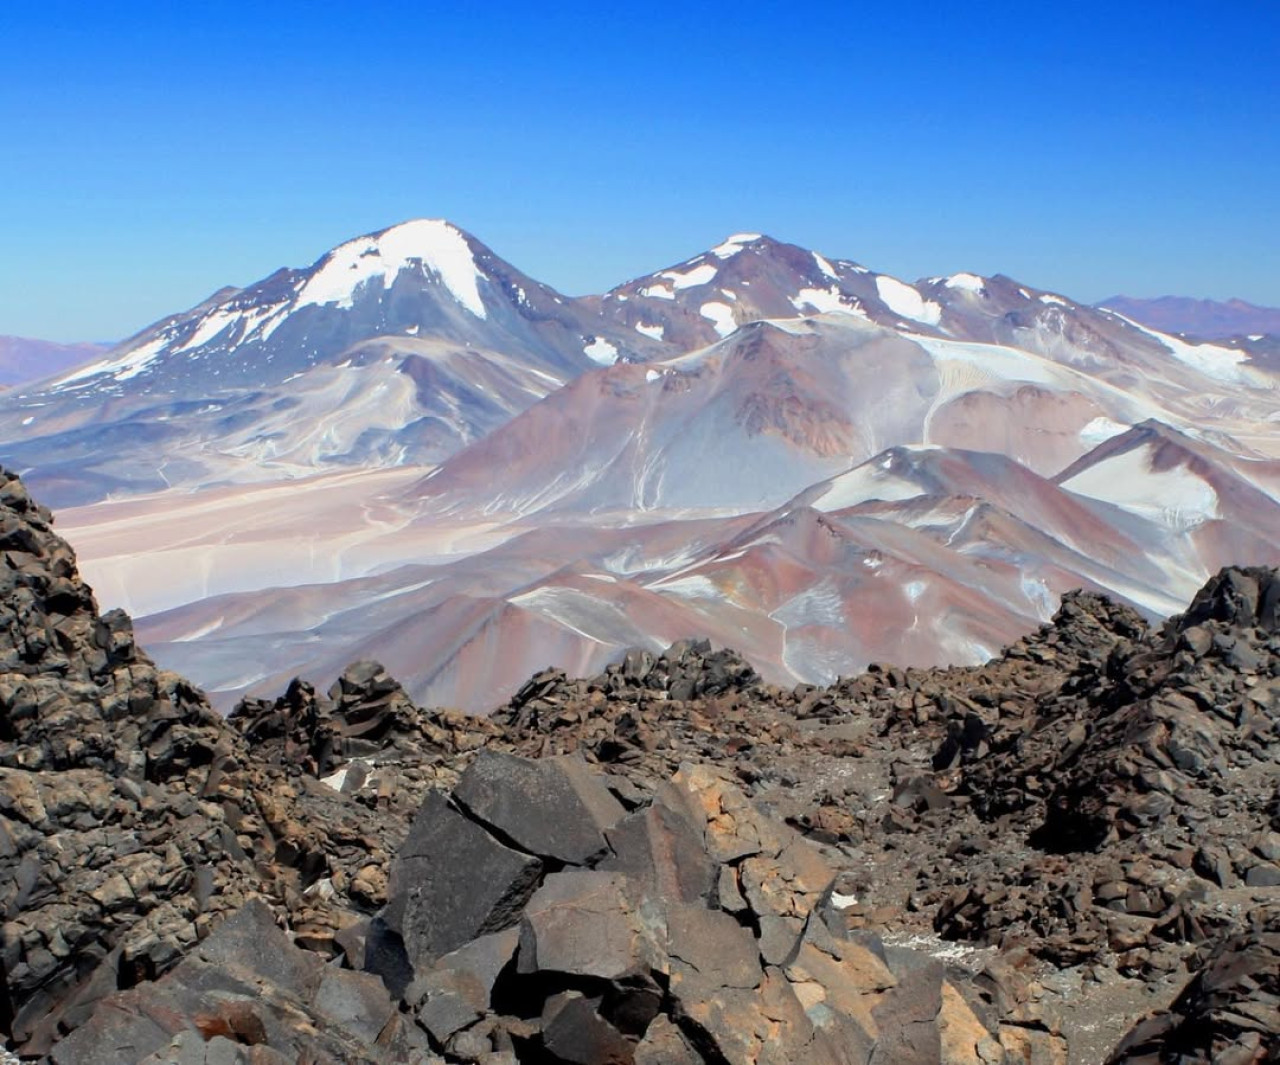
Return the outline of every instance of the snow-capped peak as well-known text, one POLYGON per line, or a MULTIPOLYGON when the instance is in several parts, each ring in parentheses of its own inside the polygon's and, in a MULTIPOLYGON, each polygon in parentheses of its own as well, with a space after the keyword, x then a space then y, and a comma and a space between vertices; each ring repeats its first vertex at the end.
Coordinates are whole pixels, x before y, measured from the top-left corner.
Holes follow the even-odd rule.
POLYGON ((711 253, 721 259, 728 259, 739 253, 750 244, 763 238, 760 233, 738 233, 728 237, 724 242, 711 249, 711 253))
POLYGON ((986 287, 985 279, 978 275, 965 272, 961 272, 944 279, 945 287, 955 290, 965 291, 979 295, 986 287))
POLYGON ((458 303, 479 318, 487 318, 487 312, 479 292, 478 281, 482 275, 466 235, 447 221, 439 219, 420 219, 403 223, 380 232, 344 243, 328 254, 298 292, 295 306, 334 304, 341 308, 351 308, 357 288, 377 278, 389 289, 398 273, 417 264, 434 273, 458 303))

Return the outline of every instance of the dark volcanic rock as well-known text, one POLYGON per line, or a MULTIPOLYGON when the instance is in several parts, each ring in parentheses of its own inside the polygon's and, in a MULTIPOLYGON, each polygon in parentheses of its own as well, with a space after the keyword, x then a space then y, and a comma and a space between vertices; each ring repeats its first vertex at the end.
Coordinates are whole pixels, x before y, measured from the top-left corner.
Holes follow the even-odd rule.
POLYGON ((108 996, 87 1021, 53 1048, 54 1065, 132 1065, 154 1054, 156 1061, 188 1061, 194 1038, 227 1040, 221 1060, 333 1063, 402 1061, 418 1039, 401 1024, 394 1004, 376 977, 328 967, 317 954, 297 948, 276 925, 269 908, 257 902, 248 904, 192 952, 178 967, 154 984, 108 996), (249 1047, 271 1049, 273 1056, 248 1055, 249 1047))
POLYGON ((626 812, 598 778, 589 772, 581 759, 559 758, 530 761, 494 751, 484 751, 470 764, 454 790, 454 800, 467 809, 470 816, 532 855, 580 866, 606 849, 605 834, 626 812))
POLYGON ((415 971, 478 936, 499 931, 515 924, 524 905, 537 886, 544 866, 536 857, 508 848, 455 808, 439 792, 431 792, 415 820, 392 868, 388 906, 382 918, 389 929, 401 938, 409 961, 415 971))
MULTIPOLYGON (((943 966, 899 949, 895 969, 875 936, 829 928, 818 911, 831 900, 835 872, 814 846, 752 804, 722 772, 693 764, 682 769, 648 806, 627 818, 633 843, 616 858, 606 850, 591 858, 598 866, 551 872, 522 906, 517 943, 511 929, 477 939, 446 956, 424 960, 404 997, 432 1042, 460 1060, 477 1062, 509 1045, 519 1060, 573 1062, 806 1062, 939 1061, 1002 1060, 1001 1024, 978 1016, 943 966), (905 1056, 918 1047, 931 1048, 932 1058, 905 1056)), ((420 841, 458 838, 471 807, 434 793, 427 799, 399 861, 386 922, 404 928, 396 913, 407 905, 432 918, 453 902, 412 897, 419 875, 430 876, 431 861, 411 868, 431 850, 420 841)), ((543 784, 532 761, 486 758, 505 788, 528 782, 535 803, 543 784)), ((1060 1043, 1051 1032, 1023 1036, 1036 1053, 1050 1054, 1060 1043)), ((471 891, 487 890, 496 879, 471 866, 471 891)), ((578 791, 589 788, 590 775, 579 765, 578 791)), ((439 852, 435 863, 467 866, 439 852)), ((477 819, 468 833, 489 832, 477 819)), ((453 796, 472 787, 464 776, 453 796)), ((487 902, 464 919, 473 924, 487 902)))
POLYGON ((1223 941, 1170 1008, 1141 1021, 1126 1037, 1109 1060, 1109 1065, 1141 1065, 1148 1062, 1177 1062, 1189 1065, 1231 1065, 1280 1060, 1280 908, 1274 909, 1261 928, 1223 941))

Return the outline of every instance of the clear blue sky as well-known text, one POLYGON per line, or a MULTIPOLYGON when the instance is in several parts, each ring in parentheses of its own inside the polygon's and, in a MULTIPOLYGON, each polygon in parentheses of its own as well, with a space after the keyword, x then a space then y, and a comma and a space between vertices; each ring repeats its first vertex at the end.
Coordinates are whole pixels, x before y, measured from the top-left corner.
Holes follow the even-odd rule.
POLYGON ((1083 299, 1168 293, 1280 303, 1280 6, 1273 0, 1215 3, 890 2, 541 4, 398 2, 67 2, 0 3, 0 332, 65 339, 121 337, 228 284, 246 284, 282 265, 306 265, 338 241, 414 216, 448 216, 527 272, 570 293, 597 291, 700 251, 734 230, 753 229, 910 278, 965 269, 1009 275, 1083 299))

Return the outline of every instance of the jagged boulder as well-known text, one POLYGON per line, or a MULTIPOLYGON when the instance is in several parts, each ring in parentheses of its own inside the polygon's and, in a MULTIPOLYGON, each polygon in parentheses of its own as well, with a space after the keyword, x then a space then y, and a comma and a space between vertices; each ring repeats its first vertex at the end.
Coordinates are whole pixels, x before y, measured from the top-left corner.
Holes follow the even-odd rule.
POLYGON ((441 792, 429 793, 392 868, 388 904, 380 920, 402 943, 409 965, 415 970, 479 936, 499 931, 513 924, 540 880, 544 865, 538 857, 509 847, 449 802, 441 792))
POLYGON ((424 1040, 402 1024, 396 1006, 379 980, 369 975, 327 966, 317 954, 297 948, 277 926, 270 909, 260 902, 250 902, 197 947, 176 968, 152 985, 107 996, 81 1026, 52 1048, 53 1065, 134 1065, 141 1061, 184 1063, 192 1059, 233 1063, 310 1061, 318 1065, 358 1062, 383 1063, 426 1060, 424 1040))
POLYGON ((1257 928, 1221 942, 1170 1008, 1142 1020, 1122 1041, 1108 1060, 1108 1065, 1142 1065, 1174 1061, 1188 1065, 1241 1065, 1280 1060, 1280 909, 1273 909, 1257 928))
POLYGON ((453 791, 453 799, 474 819, 520 848, 543 859, 581 866, 607 849, 605 833, 626 814, 624 808, 580 758, 552 758, 533 761, 494 751, 484 751, 469 765, 453 791))
MULTIPOLYGON (((751 803, 721 770, 689 764, 627 816, 603 779, 570 760, 538 762, 490 754, 474 761, 450 796, 434 793, 426 800, 397 863, 384 924, 400 934, 415 976, 403 996, 434 1048, 456 1060, 481 1062, 510 1045, 520 1058, 565 1063, 656 1061, 760 1062, 1005 1061, 999 1017, 979 1013, 977 985, 964 991, 941 966, 909 951, 887 951, 876 937, 840 925, 836 871, 813 845, 751 803), (565 865, 564 837, 526 821, 519 797, 544 822, 576 817, 589 837, 570 851, 579 863, 565 865), (504 855, 501 869, 489 867, 492 854, 504 855)), ((375 960, 374 965, 393 988, 402 973, 375 960)), ((1045 1030, 1038 1049, 1050 1055, 1061 1041, 1045 1030)))

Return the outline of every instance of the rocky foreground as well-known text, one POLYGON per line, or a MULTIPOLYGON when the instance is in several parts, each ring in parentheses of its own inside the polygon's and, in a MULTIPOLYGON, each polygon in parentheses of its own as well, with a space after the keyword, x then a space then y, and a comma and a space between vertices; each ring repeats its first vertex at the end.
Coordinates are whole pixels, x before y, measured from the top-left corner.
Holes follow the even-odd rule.
POLYGON ((182 678, 158 671, 137 647, 122 613, 100 615, 66 545, 14 476, 0 478, 0 1027, 12 1054, 70 1065, 319 1062, 631 1063, 1091 1063, 1280 1061, 1280 573, 1226 569, 1161 630, 1097 595, 1068 595, 1054 620, 981 668, 915 671, 880 666, 824 689, 767 687, 734 653, 687 641, 658 656, 639 650, 591 680, 546 671, 487 719, 415 706, 376 663, 353 665, 326 696, 298 681, 276 702, 246 702, 226 721, 182 678))

